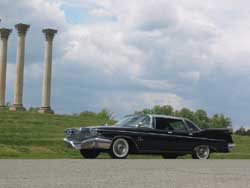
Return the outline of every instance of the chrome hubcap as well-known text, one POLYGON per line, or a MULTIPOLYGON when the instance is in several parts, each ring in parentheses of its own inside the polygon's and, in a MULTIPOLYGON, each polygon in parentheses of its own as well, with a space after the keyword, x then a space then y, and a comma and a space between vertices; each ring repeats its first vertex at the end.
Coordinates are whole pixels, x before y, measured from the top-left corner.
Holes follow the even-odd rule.
POLYGON ((114 154, 118 157, 124 157, 126 156, 128 152, 128 147, 129 149, 127 141, 124 139, 118 139, 116 140, 115 141, 113 145, 113 150, 114 154))
POLYGON ((210 150, 208 146, 199 146, 196 151, 197 157, 200 159, 207 159, 209 156, 210 150))

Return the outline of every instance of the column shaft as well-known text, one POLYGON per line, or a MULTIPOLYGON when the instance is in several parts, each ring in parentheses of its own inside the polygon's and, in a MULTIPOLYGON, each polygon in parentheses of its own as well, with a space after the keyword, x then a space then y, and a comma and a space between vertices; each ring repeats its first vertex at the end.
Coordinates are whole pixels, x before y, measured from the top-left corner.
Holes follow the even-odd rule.
POLYGON ((0 107, 4 107, 5 105, 6 86, 6 76, 7 60, 7 39, 2 39, 1 47, 0 58, 0 107))
POLYGON ((23 106, 23 84, 24 72, 25 54, 25 37, 26 33, 30 26, 26 24, 21 24, 23 23, 15 25, 15 26, 18 32, 17 52, 16 59, 16 78, 14 90, 14 99, 13 104, 10 108, 10 110, 14 111, 21 110, 25 110, 25 108, 23 106))
POLYGON ((14 97, 14 104, 17 105, 22 105, 23 103, 22 99, 23 95, 23 86, 24 68, 25 44, 25 36, 23 35, 21 35, 18 39, 17 57, 16 74, 15 90, 14 97))
POLYGON ((53 39, 54 37, 57 32, 57 30, 49 29, 44 29, 43 32, 45 35, 46 42, 45 43, 44 65, 44 73, 43 82, 42 101, 42 105, 39 111, 41 113, 54 113, 54 112, 51 108, 50 104, 51 96, 51 86, 52 68, 52 57, 53 39))
POLYGON ((5 104, 6 86, 6 80, 7 62, 7 57, 8 39, 9 35, 12 31, 11 29, 1 28, 0 31, 1 44, 0 45, 0 109, 3 108, 5 108, 5 104))
POLYGON ((50 107, 51 89, 51 84, 52 66, 52 41, 46 41, 45 50, 45 59, 44 70, 43 86, 42 103, 42 107, 50 107))

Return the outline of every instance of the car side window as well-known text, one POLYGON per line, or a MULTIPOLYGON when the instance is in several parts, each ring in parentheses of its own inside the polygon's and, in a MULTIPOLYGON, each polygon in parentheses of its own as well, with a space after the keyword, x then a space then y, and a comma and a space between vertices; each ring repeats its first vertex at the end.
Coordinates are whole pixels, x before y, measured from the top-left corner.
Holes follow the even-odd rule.
POLYGON ((175 120, 171 119, 173 120, 169 120, 169 125, 172 127, 174 131, 187 131, 186 127, 185 126, 183 121, 181 120, 175 120))
POLYGON ((156 129, 165 130, 170 131, 174 130, 169 126, 168 120, 169 119, 165 118, 156 117, 155 120, 155 125, 156 129))
POLYGON ((150 117, 148 116, 144 118, 140 123, 140 127, 142 127, 151 128, 150 119, 150 117))
POLYGON ((175 119, 161 118, 157 117, 156 120, 156 129, 164 130, 169 131, 184 131, 186 132, 187 130, 185 126, 183 121, 181 120, 175 119))
POLYGON ((200 130, 191 122, 192 121, 186 120, 185 121, 187 125, 189 130, 193 132, 198 131, 200 130))

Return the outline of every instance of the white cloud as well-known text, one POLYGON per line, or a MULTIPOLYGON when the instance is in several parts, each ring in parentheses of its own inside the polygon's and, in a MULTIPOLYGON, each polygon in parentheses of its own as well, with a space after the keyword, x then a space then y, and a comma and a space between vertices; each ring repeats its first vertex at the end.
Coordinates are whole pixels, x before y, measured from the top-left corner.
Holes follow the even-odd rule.
POLYGON ((179 74, 180 77, 186 79, 193 81, 199 81, 200 77, 200 72, 194 71, 190 71, 192 72, 184 72, 179 74))
MULTIPOLYGON (((242 109, 226 99, 221 88, 230 92, 230 99, 238 98, 239 93, 231 89, 232 85, 238 85, 237 79, 242 79, 237 89, 246 94, 243 100, 250 100, 247 96, 250 92, 245 88, 248 84, 250 67, 249 61, 250 51, 248 32, 250 26, 248 19, 250 15, 249 7, 245 1, 223 0, 219 2, 214 0, 206 2, 195 0, 179 0, 175 1, 165 0, 136 0, 118 1, 108 0, 74 0, 70 1, 60 0, 36 0, 26 1, 22 0, 12 3, 6 0, 1 0, 0 5, 0 16, 3 20, 2 25, 13 28, 14 24, 21 22, 30 23, 31 27, 27 35, 27 43, 25 71, 31 73, 25 75, 26 82, 25 103, 40 105, 44 37, 40 30, 46 27, 51 27, 60 30, 55 38, 54 53, 53 105, 60 112, 76 112, 86 110, 97 110, 107 106, 117 114, 132 113, 135 109, 161 104, 169 103, 178 108, 186 106, 192 108, 203 107, 211 113, 223 112, 236 117, 232 112, 224 109, 238 108, 239 114, 249 110, 247 106, 242 109), (87 13, 85 19, 89 19, 89 23, 73 24, 66 21, 67 14, 74 14, 74 7, 87 13), (73 13, 65 12, 62 7, 70 7, 73 13), (96 20, 91 23, 91 18, 102 17, 101 21, 96 20), (216 91, 208 95, 211 87, 216 91), (216 109, 215 103, 219 104, 216 109)), ((10 39, 10 45, 9 60, 11 64, 15 62, 16 32, 14 31, 10 39)), ((15 70, 10 63, 8 77, 8 93, 12 92, 15 70)))
POLYGON ((100 17, 109 17, 113 16, 112 13, 102 8, 94 8, 96 9, 92 9, 90 12, 90 15, 100 17))
MULTIPOLYGON (((176 95, 171 93, 151 92, 133 93, 135 92, 111 92, 103 98, 103 100, 98 101, 100 106, 108 108, 112 111, 115 112, 119 111, 123 113, 120 114, 125 114, 132 113, 136 110, 139 110, 145 108, 149 108, 155 105, 169 104, 173 106, 177 109, 179 109, 184 106, 183 105, 187 107, 192 108, 192 106, 191 101, 186 101, 176 95)), ((117 115, 117 113, 114 114, 117 115)))

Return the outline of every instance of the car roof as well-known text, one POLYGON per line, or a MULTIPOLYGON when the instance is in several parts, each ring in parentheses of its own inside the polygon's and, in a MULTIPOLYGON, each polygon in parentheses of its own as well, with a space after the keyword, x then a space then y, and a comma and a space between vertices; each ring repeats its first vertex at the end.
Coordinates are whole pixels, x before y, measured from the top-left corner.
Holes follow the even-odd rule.
POLYGON ((146 114, 153 117, 165 118, 174 119, 182 120, 184 118, 180 117, 172 116, 157 114, 146 114))
POLYGON ((131 115, 124 116, 126 117, 140 115, 145 115, 153 117, 164 118, 174 119, 181 120, 185 119, 187 118, 173 116, 158 114, 135 114, 131 115))

